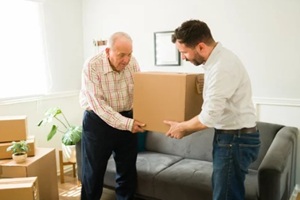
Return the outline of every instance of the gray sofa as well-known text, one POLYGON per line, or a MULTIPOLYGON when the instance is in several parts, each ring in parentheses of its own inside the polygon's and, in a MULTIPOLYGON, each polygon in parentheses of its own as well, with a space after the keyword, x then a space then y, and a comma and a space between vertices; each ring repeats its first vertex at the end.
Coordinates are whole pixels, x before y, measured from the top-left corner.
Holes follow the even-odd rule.
MULTIPOLYGON (((136 195, 139 199, 181 200, 212 200, 211 178, 212 170, 212 141, 214 133, 213 129, 206 130, 197 132, 180 140, 173 139, 166 137, 163 133, 148 132, 145 145, 145 151, 139 152, 137 160, 138 179, 138 183, 136 195)), ((292 192, 295 185, 297 142, 298 129, 294 127, 289 127, 277 124, 258 122, 258 127, 261 134, 261 148, 258 158, 250 167, 249 173, 246 177, 245 185, 246 189, 246 200, 287 200, 292 192)), ((104 183, 107 188, 114 188, 115 184, 115 165, 112 157, 108 163, 104 183)))

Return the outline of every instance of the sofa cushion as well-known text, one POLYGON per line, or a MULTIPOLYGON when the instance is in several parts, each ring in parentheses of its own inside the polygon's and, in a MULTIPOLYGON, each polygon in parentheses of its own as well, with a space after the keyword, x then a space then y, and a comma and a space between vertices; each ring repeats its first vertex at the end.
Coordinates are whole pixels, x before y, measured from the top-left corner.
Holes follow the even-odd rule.
MULTIPOLYGON (((138 173, 138 180, 137 193, 141 195, 147 196, 151 196, 154 192, 154 178, 158 173, 174 164, 182 159, 181 157, 153 152, 144 151, 146 152, 140 152, 138 155, 136 164, 138 173)), ((104 185, 107 187, 115 187, 115 181, 116 169, 114 160, 112 156, 111 156, 108 162, 106 171, 104 179, 104 185)))
MULTIPOLYGON (((177 200, 205 200, 212 199, 212 188, 211 184, 212 166, 211 162, 202 161, 190 159, 183 159, 166 169, 162 171, 156 176, 154 184, 154 196, 159 199, 168 200, 168 199, 177 200)), ((246 176, 245 184, 246 194, 246 200, 254 200, 258 199, 257 176, 257 170, 249 170, 249 172, 246 176)))
POLYGON ((208 129, 201 131, 199 131, 190 135, 179 140, 170 138, 166 136, 162 133, 148 131, 150 132, 147 133, 146 150, 151 151, 180 156, 181 157, 200 160, 205 161, 212 161, 212 144, 214 133, 214 129, 208 129))
POLYGON ((211 183, 212 167, 212 162, 188 159, 183 159, 166 169, 161 172, 156 176, 154 184, 155 188, 154 193, 156 198, 161 199, 184 200, 202 200, 212 199, 211 183))
POLYGON ((137 162, 138 180, 137 193, 138 193, 145 196, 152 196, 154 193, 154 177, 162 171, 171 166, 182 159, 181 157, 177 156, 170 155, 153 152, 142 152, 138 154, 137 162))

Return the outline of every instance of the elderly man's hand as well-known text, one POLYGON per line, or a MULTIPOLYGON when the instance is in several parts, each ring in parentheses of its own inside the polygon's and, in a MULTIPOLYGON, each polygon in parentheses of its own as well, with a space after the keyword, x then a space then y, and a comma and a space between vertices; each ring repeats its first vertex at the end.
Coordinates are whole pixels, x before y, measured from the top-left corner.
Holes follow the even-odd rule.
POLYGON ((134 121, 132 129, 131 133, 132 132, 133 133, 142 132, 146 131, 142 128, 146 125, 145 124, 140 122, 136 120, 134 120, 134 121))

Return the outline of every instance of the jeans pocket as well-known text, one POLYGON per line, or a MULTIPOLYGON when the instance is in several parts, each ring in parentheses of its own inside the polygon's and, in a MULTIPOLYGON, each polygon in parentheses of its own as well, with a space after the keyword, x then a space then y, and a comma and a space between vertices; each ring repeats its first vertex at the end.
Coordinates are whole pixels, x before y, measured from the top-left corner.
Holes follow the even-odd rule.
POLYGON ((247 170, 251 163, 255 161, 256 160, 258 156, 261 143, 260 144, 259 134, 257 133, 255 133, 250 136, 248 135, 250 134, 245 134, 245 136, 241 136, 239 144, 239 154, 240 164, 241 169, 247 171, 247 170))
POLYGON ((217 134, 215 138, 214 145, 215 155, 213 156, 221 158, 222 157, 224 158, 229 157, 231 156, 232 146, 233 141, 234 137, 233 135, 225 134, 217 134))

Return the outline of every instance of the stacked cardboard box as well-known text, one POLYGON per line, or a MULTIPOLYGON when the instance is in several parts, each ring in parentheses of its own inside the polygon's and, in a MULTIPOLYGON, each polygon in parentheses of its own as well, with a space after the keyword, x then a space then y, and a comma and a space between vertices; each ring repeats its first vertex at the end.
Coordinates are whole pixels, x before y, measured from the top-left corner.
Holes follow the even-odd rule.
MULTIPOLYGON (((36 148, 35 145, 34 137, 27 134, 27 116, 0 116, 0 180, 4 180, 1 178, 10 178, 10 182, 18 182, 19 178, 24 177, 36 177, 38 181, 34 183, 39 187, 39 197, 35 196, 25 196, 31 189, 21 183, 19 184, 11 184, 11 189, 7 188, 1 192, 11 195, 9 199, 24 199, 29 200, 33 199, 35 200, 39 199, 48 200, 58 199, 58 192, 56 162, 55 153, 55 149, 51 148, 36 148), (10 146, 12 141, 27 140, 30 150, 28 156, 24 163, 16 163, 14 160, 10 159, 12 154, 6 150, 8 146, 10 146), (14 195, 22 194, 25 195, 20 198, 15 197, 14 195)), ((2 200, 2 195, 0 195, 0 199, 2 200)))
POLYGON ((133 114, 135 119, 146 124, 145 128, 146 130, 155 131, 163 133, 167 132, 169 128, 168 125, 164 124, 162 120, 183 121, 188 120, 200 113, 203 101, 202 93, 203 89, 204 78, 203 74, 182 73, 162 72, 139 72, 134 74, 134 81, 133 114))
POLYGON ((20 116, 0 116, 0 159, 6 159, 11 158, 12 154, 11 152, 7 152, 6 150, 8 146, 10 146, 12 141, 15 141, 26 140, 29 145, 30 151, 28 152, 28 156, 34 156, 35 154, 35 141, 33 136, 28 136, 27 131, 27 117, 22 115, 20 116))
MULTIPOLYGON (((6 160, 0 160, 0 178, 10 178, 31 177, 37 177, 38 179, 39 195, 41 200, 50 200, 59 199, 58 194, 57 170, 56 163, 56 157, 54 148, 36 148, 36 154, 32 157, 28 157, 24 163, 19 164, 15 163, 12 159, 6 160)), ((3 199, 0 197, 1 200, 3 199)))
POLYGON ((21 200, 19 199, 26 200, 39 200, 39 196, 38 181, 37 177, 28 177, 24 178, 8 178, 0 179, 0 194, 1 200, 21 200))
POLYGON ((13 141, 26 140, 27 138, 27 117, 25 116, 0 116, 0 142, 9 142, 13 141))

